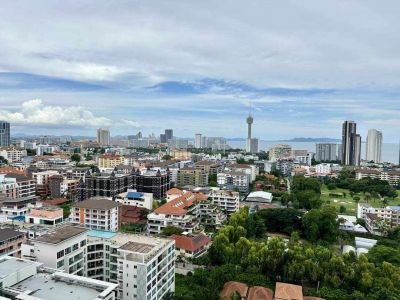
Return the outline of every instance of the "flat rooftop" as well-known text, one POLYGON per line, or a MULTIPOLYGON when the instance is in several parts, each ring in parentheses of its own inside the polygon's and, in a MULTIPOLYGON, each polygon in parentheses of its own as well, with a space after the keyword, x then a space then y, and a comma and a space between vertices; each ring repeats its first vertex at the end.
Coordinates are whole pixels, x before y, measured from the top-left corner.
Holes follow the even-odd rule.
POLYGON ((23 235, 25 233, 18 231, 12 229, 4 228, 5 229, 0 229, 0 241, 8 240, 9 239, 23 235))
POLYGON ((39 273, 34 276, 32 276, 18 283, 10 288, 16 289, 21 291, 25 291, 29 290, 33 292, 28 295, 44 299, 70 300, 87 299, 96 299, 99 294, 105 289, 97 289, 93 287, 84 286, 79 284, 73 284, 55 279, 51 274, 45 273, 39 273))
POLYGON ((76 236, 83 233, 87 231, 87 229, 80 227, 70 226, 66 226, 57 229, 54 231, 36 238, 36 241, 39 242, 51 244, 57 244, 76 236))
POLYGON ((117 202, 101 197, 92 197, 92 198, 77 203, 73 205, 73 207, 89 209, 109 210, 119 206, 120 204, 117 202))
POLYGON ((11 270, 13 270, 13 272, 17 272, 22 269, 28 266, 33 265, 37 265, 37 263, 29 261, 24 260, 12 259, 6 259, 1 261, 0 262, 0 279, 2 279, 10 275, 11 270))
POLYGON ((129 242, 125 244, 119 249, 131 251, 133 252, 145 254, 149 253, 152 249, 156 247, 156 245, 153 245, 135 242, 129 242))

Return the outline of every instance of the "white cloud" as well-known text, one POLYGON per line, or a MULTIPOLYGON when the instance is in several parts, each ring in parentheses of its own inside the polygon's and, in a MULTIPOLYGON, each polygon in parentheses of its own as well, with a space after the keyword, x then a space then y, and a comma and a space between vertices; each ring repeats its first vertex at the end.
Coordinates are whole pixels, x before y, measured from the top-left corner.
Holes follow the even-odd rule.
POLYGON ((147 78, 140 84, 163 80, 187 80, 206 77, 220 78, 250 83, 260 86, 298 87, 379 86, 399 86, 400 61, 398 32, 400 24, 397 14, 399 1, 387 0, 384 5, 373 1, 360 0, 342 3, 327 3, 316 0, 294 1, 274 1, 255 0, 250 3, 238 0, 168 1, 163 0, 145 1, 121 1, 112 4, 106 1, 79 1, 56 3, 46 0, 31 6, 31 0, 3 3, 0 15, 0 69, 11 71, 23 71, 67 78, 89 80, 114 80, 124 74, 137 74, 126 79, 132 86, 136 84, 135 78, 147 78))
POLYGON ((35 99, 23 102, 17 111, 5 110, 0 110, 0 119, 8 121, 15 125, 47 126, 51 128, 53 126, 78 127, 76 128, 90 127, 94 128, 114 125, 115 127, 122 126, 138 127, 139 123, 129 120, 116 120, 114 121, 106 117, 100 117, 96 116, 90 111, 81 106, 66 106, 66 107, 47 105, 40 99, 35 99))

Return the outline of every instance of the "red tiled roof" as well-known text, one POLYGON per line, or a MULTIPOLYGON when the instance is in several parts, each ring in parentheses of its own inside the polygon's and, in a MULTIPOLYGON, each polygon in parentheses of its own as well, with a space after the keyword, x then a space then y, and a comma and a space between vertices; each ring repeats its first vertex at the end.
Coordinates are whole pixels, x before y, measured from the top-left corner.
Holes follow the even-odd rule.
POLYGON ((1 167, 0 170, 0 174, 17 174, 26 175, 27 173, 26 171, 17 169, 18 168, 10 167, 1 167))
POLYGON ((246 298, 248 289, 248 287, 246 284, 239 282, 231 281, 225 283, 223 288, 220 294, 221 299, 225 300, 229 299, 230 300, 233 293, 237 291, 241 296, 242 298, 246 298))
POLYGON ((43 201, 42 200, 43 205, 47 206, 50 205, 59 205, 65 203, 69 201, 67 198, 53 198, 55 199, 51 199, 43 201))
POLYGON ((202 201, 208 199, 206 198, 208 197, 201 193, 197 193, 195 194, 191 192, 187 191, 189 192, 186 192, 180 196, 166 203, 154 210, 155 213, 163 214, 184 215, 187 213, 187 209, 195 202, 198 201, 202 201))
POLYGON ((273 298, 273 292, 271 289, 259 286, 253 286, 255 287, 251 287, 248 292, 247 300, 272 300, 273 298))
POLYGON ((176 188, 172 188, 170 189, 165 193, 168 195, 175 195, 177 194, 182 195, 183 193, 180 189, 176 188))
POLYGON ((143 211, 147 209, 141 207, 135 206, 126 205, 122 205, 121 214, 121 222, 127 224, 144 224, 148 223, 146 219, 142 219, 140 218, 141 214, 141 211, 143 211))
POLYGON ((168 238, 175 240, 176 244, 176 248, 183 249, 188 251, 192 251, 192 252, 197 250, 211 242, 211 239, 207 236, 203 234, 199 234, 195 236, 174 235, 173 235, 168 238))
POLYGON ((357 170, 358 173, 365 174, 374 174, 378 175, 381 173, 377 170, 373 169, 361 169, 357 170))
POLYGON ((241 164, 235 163, 237 164, 232 164, 231 167, 234 168, 251 168, 251 166, 247 164, 241 164))
POLYGON ((302 286, 284 283, 280 282, 276 282, 275 291, 275 299, 284 300, 290 300, 294 299, 299 300, 303 300, 303 297, 302 286))

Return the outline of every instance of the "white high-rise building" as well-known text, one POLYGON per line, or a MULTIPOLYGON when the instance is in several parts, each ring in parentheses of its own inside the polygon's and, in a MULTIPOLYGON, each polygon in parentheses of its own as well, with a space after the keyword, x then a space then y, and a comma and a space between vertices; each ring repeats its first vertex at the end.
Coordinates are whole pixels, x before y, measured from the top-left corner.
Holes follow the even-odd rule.
POLYGON ((97 142, 102 146, 109 146, 110 144, 110 131, 107 129, 99 128, 97 131, 97 142))
POLYGON ((195 141, 194 146, 197 150, 198 149, 202 148, 202 134, 195 134, 195 141))
POLYGON ((370 129, 367 136, 366 143, 366 160, 369 161, 373 161, 376 163, 380 163, 381 161, 382 141, 383 140, 382 136, 382 132, 375 129, 370 129))
POLYGON ((321 161, 333 161, 337 159, 337 144, 331 143, 317 143, 316 146, 316 158, 315 156, 316 161, 320 162, 321 161))

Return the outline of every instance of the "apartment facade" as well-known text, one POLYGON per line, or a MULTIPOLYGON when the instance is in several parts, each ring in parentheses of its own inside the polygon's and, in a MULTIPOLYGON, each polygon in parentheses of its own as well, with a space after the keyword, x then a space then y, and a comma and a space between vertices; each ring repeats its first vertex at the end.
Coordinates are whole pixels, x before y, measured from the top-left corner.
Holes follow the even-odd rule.
POLYGON ((9 163, 21 161, 23 157, 27 156, 27 154, 26 150, 22 150, 14 148, 6 147, 8 148, 1 148, 0 151, 0 156, 4 157, 9 163))
POLYGON ((231 190, 237 189, 241 192, 248 192, 249 190, 249 184, 250 184, 249 180, 250 176, 247 174, 243 172, 237 172, 227 171, 222 173, 218 173, 217 178, 217 183, 220 188, 231 190))
POLYGON ((119 165, 124 164, 125 160, 124 156, 119 155, 107 154, 103 154, 105 155, 100 155, 98 158, 98 166, 101 170, 102 168, 107 169, 112 169, 118 166, 119 165))
POLYGON ((70 222, 74 224, 83 226, 89 229, 112 231, 114 232, 119 230, 120 224, 120 204, 117 202, 103 198, 98 197, 94 197, 89 199, 76 203, 71 207, 70 222))
POLYGON ((359 180, 365 178, 370 178, 383 180, 387 181, 391 185, 396 185, 400 184, 400 171, 395 170, 381 171, 380 171, 376 169, 360 169, 356 171, 356 179, 359 180))
POLYGON ((48 171, 34 172, 32 173, 32 177, 36 184, 36 194, 42 196, 46 196, 50 195, 50 177, 51 177, 55 175, 59 175, 59 171, 49 170, 48 171))
POLYGON ((0 194, 7 196, 5 197, 18 198, 31 197, 35 197, 36 193, 36 184, 34 180, 27 176, 22 174, 0 174, 0 194))
POLYGON ((317 143, 316 146, 316 151, 315 160, 319 162, 328 161, 332 161, 337 160, 337 144, 331 143, 317 143))
POLYGON ((187 168, 182 168, 178 170, 177 177, 177 183, 176 181, 177 186, 182 187, 189 185, 201 187, 204 187, 208 185, 208 180, 209 176, 208 173, 200 169, 185 167, 187 168))
POLYGON ((127 191, 129 189, 135 189, 139 192, 148 193, 152 193, 155 199, 160 199, 165 197, 165 193, 170 187, 170 175, 168 171, 154 170, 147 170, 142 173, 137 169, 128 174, 117 174, 113 172, 109 175, 102 175, 98 176, 96 175, 86 176, 85 180, 81 180, 78 187, 78 196, 80 200, 82 200, 97 196, 112 197, 127 191))
POLYGON ((218 205, 221 210, 226 212, 228 216, 229 215, 238 211, 239 209, 240 198, 238 192, 226 190, 212 190, 212 191, 209 197, 211 198, 213 204, 218 205))
POLYGON ((85 260, 87 237, 87 231, 85 228, 72 226, 67 226, 58 228, 46 234, 40 236, 26 244, 22 245, 22 258, 33 260, 43 263, 45 267, 63 271, 67 273, 82 276, 86 276, 86 267, 85 260))
POLYGON ((166 294, 175 290, 175 242, 170 240, 123 233, 102 232, 93 230, 88 233, 87 256, 87 276, 96 279, 119 284, 118 289, 117 299, 127 300, 138 299, 161 300, 166 294))
POLYGON ((25 233, 10 229, 6 228, 2 229, 0 229, 0 257, 2 256, 6 256, 21 257, 21 245, 26 241, 26 237, 25 233))

